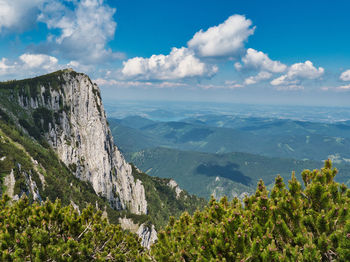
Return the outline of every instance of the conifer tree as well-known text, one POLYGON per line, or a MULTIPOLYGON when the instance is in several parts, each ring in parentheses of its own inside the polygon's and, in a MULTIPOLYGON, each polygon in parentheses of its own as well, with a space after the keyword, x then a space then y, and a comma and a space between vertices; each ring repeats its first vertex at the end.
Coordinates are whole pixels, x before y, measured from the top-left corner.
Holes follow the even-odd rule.
POLYGON ((0 261, 143 261, 142 256, 145 251, 141 246, 138 239, 133 234, 123 231, 119 226, 111 224, 103 217, 101 211, 94 212, 92 206, 87 207, 80 215, 72 206, 62 207, 59 200, 53 203, 49 201, 44 202, 41 206, 37 203, 30 204, 27 198, 23 198, 18 201, 11 203, 6 194, 0 202, 0 261))
POLYGON ((158 261, 316 261, 350 261, 350 217, 349 213, 350 201, 350 190, 334 181, 337 170, 332 168, 331 161, 327 160, 322 170, 305 170, 302 174, 304 185, 303 189, 294 172, 286 187, 281 176, 276 177, 274 188, 268 193, 263 181, 259 181, 255 194, 244 199, 242 204, 237 198, 229 202, 224 198, 217 202, 213 197, 209 202, 209 206, 202 212, 197 211, 192 217, 185 213, 177 221, 171 219, 169 225, 159 235, 158 243, 152 247, 152 256, 158 261))

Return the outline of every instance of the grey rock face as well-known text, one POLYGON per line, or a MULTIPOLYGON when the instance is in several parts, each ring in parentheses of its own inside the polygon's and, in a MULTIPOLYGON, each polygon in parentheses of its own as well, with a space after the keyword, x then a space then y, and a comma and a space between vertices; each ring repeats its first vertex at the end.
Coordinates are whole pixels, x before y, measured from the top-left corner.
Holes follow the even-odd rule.
POLYGON ((128 230, 133 233, 135 233, 140 237, 141 241, 141 245, 149 249, 151 245, 155 243, 158 238, 157 235, 154 225, 150 225, 142 224, 140 225, 135 223, 132 219, 124 217, 125 218, 119 218, 119 222, 122 228, 128 230))
POLYGON ((181 192, 182 192, 184 191, 180 188, 175 180, 171 179, 168 184, 169 187, 175 190, 177 200, 178 199, 179 199, 181 192))
POLYGON ((154 225, 148 226, 144 225, 146 224, 141 224, 137 232, 138 235, 141 239, 141 245, 149 249, 150 249, 150 246, 156 242, 158 238, 157 235, 154 225))
POLYGON ((54 119, 49 124, 45 136, 57 153, 60 159, 74 172, 75 176, 82 180, 90 182, 97 194, 106 198, 112 207, 118 210, 127 209, 136 214, 147 214, 147 204, 143 185, 140 180, 135 180, 132 174, 132 168, 126 161, 114 143, 112 135, 107 123, 106 117, 100 96, 100 91, 97 85, 92 83, 88 76, 84 74, 73 73, 69 70, 65 70, 62 74, 58 75, 58 79, 61 84, 58 88, 50 88, 42 86, 40 94, 33 98, 19 96, 19 103, 23 108, 31 110, 45 108, 54 111, 54 119))
POLYGON ((14 197, 14 188, 16 180, 15 179, 13 170, 10 171, 12 172, 8 175, 4 177, 4 185, 7 189, 7 191, 6 192, 9 197, 12 198, 14 197))
POLYGON ((7 195, 14 200, 18 200, 24 195, 28 195, 26 196, 32 195, 34 201, 36 201, 41 202, 42 200, 36 183, 33 179, 31 174, 28 173, 21 170, 21 166, 22 165, 18 164, 19 171, 23 177, 24 177, 26 186, 25 185, 26 190, 22 191, 18 194, 14 195, 14 189, 16 181, 15 178, 14 174, 14 170, 11 170, 11 173, 4 178, 4 184, 7 188, 7 195))

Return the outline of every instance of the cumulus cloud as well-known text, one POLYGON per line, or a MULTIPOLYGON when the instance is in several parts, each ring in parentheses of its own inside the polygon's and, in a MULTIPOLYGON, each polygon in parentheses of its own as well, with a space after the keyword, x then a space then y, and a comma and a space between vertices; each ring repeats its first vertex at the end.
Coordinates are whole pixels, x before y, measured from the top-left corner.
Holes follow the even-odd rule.
POLYGON ((271 81, 271 85, 278 86, 293 87, 294 90, 297 86, 299 90, 300 83, 302 80, 311 79, 316 79, 320 77, 324 74, 324 68, 320 67, 318 68, 314 67, 313 63, 311 61, 307 61, 303 63, 296 63, 289 67, 287 73, 271 81))
POLYGON ((31 53, 44 53, 56 56, 61 56, 68 60, 72 60, 87 64, 92 63, 97 63, 108 60, 124 58, 124 54, 117 52, 113 52, 106 44, 115 37, 116 23, 113 17, 116 11, 105 3, 104 0, 67 0, 63 1, 59 0, 0 0, 0 33, 7 30, 11 32, 18 32, 23 31, 32 27, 38 22, 45 23, 50 31, 46 42, 30 46, 31 53))
POLYGON ((0 75, 4 75, 8 74, 11 69, 14 68, 14 65, 9 65, 8 63, 8 59, 4 58, 3 57, 0 61, 0 75))
POLYGON ((58 69, 58 59, 52 56, 50 56, 42 54, 33 54, 25 53, 19 57, 22 62, 23 62, 23 66, 30 69, 36 68, 40 68, 44 69, 48 71, 53 70, 51 71, 58 69))
POLYGON ((343 81, 350 81, 350 69, 345 71, 340 75, 340 79, 343 81))
POLYGON ((261 70, 270 72, 275 73, 279 73, 283 72, 287 69, 286 65, 278 61, 274 61, 269 58, 268 55, 260 51, 250 48, 248 48, 246 53, 244 57, 242 59, 242 64, 238 62, 234 64, 237 70, 246 69, 250 69, 261 70))
POLYGON ((298 77, 306 79, 314 79, 318 78, 324 74, 324 69, 321 67, 318 68, 314 67, 312 62, 311 61, 307 61, 303 63, 297 63, 292 65, 288 70, 288 77, 292 78, 294 77, 298 77))
POLYGON ((45 1, 43 0, 0 0, 0 33, 7 29, 13 31, 19 32, 23 31, 28 28, 32 27, 36 22, 39 13, 39 9, 40 5, 45 1))
POLYGON ((73 61, 75 60, 71 61, 66 65, 66 67, 71 68, 76 71, 81 72, 87 73, 95 71, 96 69, 93 65, 89 64, 89 65, 79 63, 78 61, 73 61))
POLYGON ((109 40, 113 39, 116 28, 116 23, 113 18, 116 10, 110 7, 101 0, 88 0, 60 2, 54 0, 50 0, 44 4, 41 10, 42 12, 37 20, 46 24, 49 29, 59 30, 59 34, 51 34, 48 38, 48 43, 37 47, 42 50, 46 49, 54 54, 56 53, 70 60, 88 63, 96 63, 110 59, 123 57, 122 53, 115 53, 106 47, 109 40), (66 5, 71 4, 75 7, 73 10, 66 5))
POLYGON ((208 65, 198 59, 192 50, 184 47, 180 48, 173 48, 169 55, 153 55, 149 58, 136 57, 123 62, 122 73, 124 77, 142 80, 169 80, 198 77, 211 77, 218 71, 217 67, 208 65))
POLYGON ((276 86, 287 85, 291 85, 295 84, 299 82, 299 80, 293 80, 288 78, 288 75, 283 75, 277 78, 272 80, 271 83, 272 85, 276 86))
POLYGON ((211 77, 218 71, 218 67, 207 62, 209 61, 201 59, 207 57, 216 58, 235 58, 242 54, 244 49, 244 43, 250 35, 254 33, 255 27, 252 27, 252 22, 241 15, 233 15, 227 19, 224 23, 210 28, 205 31, 201 30, 195 34, 191 40, 187 42, 187 47, 177 48, 174 47, 169 55, 153 55, 149 58, 136 57, 128 60, 123 63, 122 74, 125 78, 141 80, 169 80, 199 77, 211 77))
POLYGON ((13 77, 15 78, 30 77, 62 69, 69 66, 66 64, 60 64, 57 58, 55 57, 44 54, 40 54, 24 53, 17 58, 10 60, 6 58, 2 58, 0 61, 0 75, 2 80, 9 79, 13 77))
POLYGON ((239 15, 233 15, 228 18, 225 22, 217 26, 211 27, 205 31, 201 30, 194 35, 192 39, 188 43, 188 47, 194 50, 198 56, 203 57, 236 57, 241 54, 244 48, 244 43, 250 35, 254 34, 255 27, 251 27, 252 25, 251 20, 245 18, 245 16, 239 15))
POLYGON ((256 75, 255 76, 251 76, 245 79, 244 82, 245 85, 250 85, 255 84, 261 81, 269 79, 272 77, 272 74, 268 72, 263 71, 261 72, 260 72, 256 75))

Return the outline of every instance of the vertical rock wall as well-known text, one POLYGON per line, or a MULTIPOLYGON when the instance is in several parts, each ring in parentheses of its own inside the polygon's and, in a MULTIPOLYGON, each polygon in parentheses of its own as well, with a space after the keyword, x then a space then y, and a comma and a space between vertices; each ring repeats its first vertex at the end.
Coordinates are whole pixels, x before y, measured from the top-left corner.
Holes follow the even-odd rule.
POLYGON ((59 157, 73 172, 79 179, 90 182, 97 194, 108 199, 111 206, 117 210, 127 209, 136 214, 147 214, 147 204, 144 189, 141 181, 133 179, 131 166, 127 163, 121 153, 115 145, 107 122, 105 113, 100 96, 100 91, 97 85, 92 83, 88 76, 84 74, 80 74, 68 69, 57 75, 59 86, 42 85, 39 92, 34 98, 22 95, 18 97, 19 103, 22 107, 33 112, 47 108, 52 114, 52 120, 47 124, 43 118, 38 125, 47 125, 45 135, 48 141, 56 151, 59 157))

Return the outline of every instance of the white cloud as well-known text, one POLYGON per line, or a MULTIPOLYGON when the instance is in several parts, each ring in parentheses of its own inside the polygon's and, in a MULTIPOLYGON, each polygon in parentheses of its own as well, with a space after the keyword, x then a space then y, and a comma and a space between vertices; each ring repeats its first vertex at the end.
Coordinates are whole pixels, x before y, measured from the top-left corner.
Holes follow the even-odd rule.
POLYGON ((114 79, 110 79, 98 78, 94 80, 93 81, 100 86, 103 86, 127 88, 132 87, 151 88, 155 87, 156 88, 165 88, 182 87, 187 86, 189 85, 185 83, 171 82, 166 81, 162 82, 155 82, 135 81, 119 81, 114 79))
MULTIPOLYGON (((116 10, 110 7, 101 0, 91 0, 71 1, 67 4, 75 5, 73 11, 65 5, 65 2, 62 3, 55 0, 51 0, 43 6, 41 14, 37 20, 47 24, 49 29, 57 29, 61 32, 57 35, 49 35, 46 47, 53 54, 57 53, 68 59, 86 63, 96 63, 110 59, 123 57, 122 53, 113 53, 112 50, 107 48, 107 42, 114 38, 114 34, 116 29, 116 23, 113 18, 116 10)), ((39 48, 43 48, 41 45, 39 48)))
POLYGON ((244 43, 250 35, 254 33, 255 27, 251 27, 252 22, 241 15, 233 15, 227 19, 224 23, 210 28, 206 31, 201 30, 194 35, 192 39, 188 42, 188 47, 177 48, 173 48, 169 55, 153 55, 149 58, 135 57, 124 62, 121 72, 124 77, 128 79, 147 80, 170 80, 199 77, 211 77, 218 71, 218 67, 209 63, 204 62, 199 59, 203 57, 226 58, 233 58, 241 54, 244 49, 244 43))
POLYGON ((94 79, 93 82, 100 86, 115 86, 119 84, 120 82, 113 79, 109 79, 97 78, 98 79, 94 79))
POLYGON ((177 82, 163 81, 159 82, 149 81, 122 81, 111 79, 98 78, 93 81, 100 86, 110 87, 123 88, 167 88, 190 87, 195 87, 203 89, 232 89, 241 88, 244 86, 233 81, 227 81, 223 84, 190 84, 183 82, 177 82))
POLYGON ((242 53, 244 47, 244 43, 250 35, 254 34, 255 27, 251 27, 252 23, 251 20, 245 18, 245 16, 239 15, 233 15, 228 18, 225 22, 217 26, 211 27, 205 31, 201 30, 194 35, 192 39, 188 43, 188 47, 194 50, 198 56, 203 57, 236 57, 242 53))
POLYGON ((71 68, 76 71, 81 72, 88 73, 94 71, 96 68, 92 65, 90 65, 82 64, 77 61, 73 61, 75 60, 71 61, 66 65, 66 67, 71 68))
POLYGON ((224 82, 226 83, 221 85, 217 84, 197 84, 197 87, 204 89, 233 89, 242 88, 243 86, 243 85, 233 82, 224 82))
POLYGON ((20 32, 34 25, 37 19, 39 12, 39 6, 46 0, 0 0, 0 32, 4 31, 4 29, 8 29, 13 31, 20 32))
POLYGON ((303 63, 296 63, 289 67, 287 73, 271 81, 270 83, 275 86, 285 86, 288 90, 287 86, 293 87, 293 89, 297 89, 294 87, 298 87, 301 85, 299 85, 302 80, 309 79, 316 79, 320 77, 324 74, 324 68, 320 67, 318 68, 314 67, 312 62, 311 61, 307 61, 303 63))
POLYGON ((8 64, 8 60, 6 58, 2 58, 0 61, 0 75, 4 75, 8 74, 11 69, 14 68, 14 65, 10 65, 8 64))
POLYGON ((302 90, 305 88, 301 85, 295 84, 289 84, 291 85, 277 86, 276 89, 278 90, 287 91, 302 90))
POLYGON ((321 90, 326 91, 334 91, 339 92, 350 91, 350 84, 347 85, 339 86, 335 87, 329 86, 326 86, 322 87, 321 90))
POLYGON ((256 76, 251 76, 245 79, 244 82, 245 85, 250 85, 255 84, 263 80, 266 80, 271 78, 272 76, 272 74, 268 72, 262 71, 263 72, 259 72, 256 76))
POLYGON ((340 75, 340 79, 344 81, 350 81, 350 69, 345 71, 340 75))
POLYGON ((50 54, 56 56, 61 56, 69 60, 75 60, 86 64, 97 63, 103 61, 124 58, 124 54, 112 51, 107 45, 108 41, 113 40, 116 27, 116 23, 113 17, 116 10, 107 5, 103 0, 20 0, 0 0, 0 33, 7 30, 11 32, 20 32, 32 27, 38 22, 45 23, 50 31, 47 37, 47 41, 30 47, 31 52, 50 54))
POLYGON ((14 78, 24 78, 31 77, 46 73, 51 72, 65 68, 69 65, 65 64, 60 64, 57 58, 52 56, 49 56, 45 54, 38 54, 24 53, 16 59, 9 60, 6 58, 2 58, 0 61, 0 75, 2 80, 14 78))
POLYGON ((294 85, 300 82, 299 79, 292 79, 287 76, 289 75, 283 75, 277 78, 272 80, 271 83, 271 84, 275 86, 290 85, 294 85))
POLYGON ((303 63, 297 63, 292 65, 288 70, 288 77, 293 78, 293 77, 298 78, 310 79, 314 79, 318 78, 324 74, 324 69, 321 67, 318 68, 314 67, 312 62, 311 61, 307 61, 303 63))
POLYGON ((23 62, 24 66, 30 69, 37 68, 41 68, 46 70, 49 71, 58 69, 58 59, 52 56, 50 56, 42 54, 31 54, 25 53, 19 57, 22 62, 23 62))
POLYGON ((256 49, 249 48, 246 53, 246 54, 242 59, 242 64, 238 62, 234 64, 237 70, 241 70, 242 68, 251 69, 256 69, 270 72, 275 73, 280 73, 285 71, 287 67, 286 65, 278 61, 274 61, 269 58, 268 55, 260 51, 254 50, 256 49))
POLYGON ((192 50, 183 47, 181 48, 173 48, 169 55, 153 55, 149 58, 136 57, 123 62, 123 66, 122 73, 124 77, 142 80, 170 80, 187 78, 198 77, 212 77, 218 70, 216 66, 208 65, 198 59, 192 50))
POLYGON ((339 90, 350 90, 350 83, 349 85, 345 85, 341 86, 338 87, 339 90))

